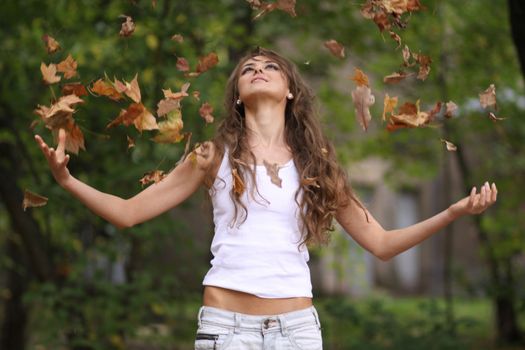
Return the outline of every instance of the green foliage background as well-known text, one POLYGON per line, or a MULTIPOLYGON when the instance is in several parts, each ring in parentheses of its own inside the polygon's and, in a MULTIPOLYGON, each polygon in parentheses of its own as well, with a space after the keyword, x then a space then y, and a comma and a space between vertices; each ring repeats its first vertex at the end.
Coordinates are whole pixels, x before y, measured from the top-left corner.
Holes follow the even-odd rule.
MULTIPOLYGON (((486 180, 496 181, 502 197, 497 207, 482 217, 482 227, 489 235, 497 258, 515 267, 525 248, 523 209, 525 161, 522 142, 525 136, 523 82, 509 32, 505 1, 425 1, 425 12, 411 14, 407 29, 398 32, 410 49, 433 57, 432 71, 426 82, 411 79, 396 86, 382 84, 382 77, 399 69, 402 62, 401 52, 387 34, 381 35, 374 23, 361 17, 358 1, 298 1, 296 19, 276 10, 253 23, 250 7, 244 1, 159 1, 155 8, 150 1, 37 1, 24 0, 4 2, 0 16, 0 142, 17 151, 2 154, 2 164, 10 164, 13 157, 17 158, 17 188, 27 188, 51 198, 46 207, 30 210, 46 240, 43 249, 56 274, 47 281, 35 279, 30 267, 13 261, 8 254, 1 254, 0 265, 3 271, 16 270, 30 282, 24 301, 30 312, 28 347, 35 348, 121 349, 138 342, 154 344, 160 348, 190 347, 201 281, 209 262, 208 246, 212 235, 208 210, 202 208, 203 196, 196 195, 179 210, 204 218, 201 235, 194 232, 196 225, 175 212, 121 232, 86 210, 55 184, 32 137, 36 132, 52 143, 51 134, 39 124, 33 131, 28 127, 36 117, 31 113, 37 104, 49 105, 52 94, 41 82, 39 63, 59 62, 70 53, 79 63, 79 81, 91 83, 105 74, 130 81, 138 71, 144 104, 153 112, 164 88, 178 89, 187 80, 175 67, 177 56, 186 57, 194 68, 199 57, 214 50, 219 56, 219 66, 192 80, 190 89, 201 91, 201 101, 209 101, 220 117, 223 91, 227 77, 240 55, 255 44, 280 50, 297 64, 316 89, 326 130, 336 144, 342 163, 377 154, 396 166, 387 179, 393 186, 401 174, 432 179, 442 166, 444 157, 449 157, 439 140, 445 136, 464 150, 472 170, 465 186, 477 185, 486 180), (446 122, 448 128, 426 128, 388 133, 380 119, 384 93, 404 101, 420 100, 424 110, 436 102, 452 100, 460 106, 458 117, 446 122), (355 66, 368 73, 376 99, 371 130, 364 135, 356 123, 350 93, 354 83, 347 79, 355 66), (493 82, 498 87, 498 114, 508 119, 494 125, 477 104, 478 94, 493 82), (120 14, 132 15, 138 27, 130 39, 119 38, 120 14), (127 280, 116 284, 107 274, 111 261, 125 261, 127 280), (340 60, 330 55, 322 43, 334 38, 345 46, 348 59, 340 60), (48 56, 40 37, 46 33, 58 39, 63 50, 48 56), (185 36, 182 45, 169 39, 175 32, 185 36)), ((104 129, 124 106, 90 95, 74 116, 85 135, 87 151, 73 157, 69 168, 78 178, 103 191, 128 198, 141 189, 138 180, 145 172, 158 168, 168 171, 182 154, 183 145, 157 145, 149 140, 153 133, 121 128, 104 129), (128 152, 125 134, 137 138, 137 146, 128 152)), ((183 103, 184 130, 192 132, 197 142, 212 137, 214 126, 206 126, 198 114, 199 103, 187 98, 183 103)), ((0 249, 11 239, 23 246, 13 229, 5 203, 0 206, 0 249)), ((366 332, 396 331, 371 318, 371 325, 353 324, 363 332, 355 334, 363 349, 370 337, 366 332)), ((336 309, 328 302, 325 317, 349 317, 353 313, 362 318, 383 310, 336 309)), ((326 330, 333 348, 345 348, 333 327, 326 330)), ((408 334, 398 343, 373 343, 379 347, 401 348, 402 340, 416 341, 408 334)), ((518 300, 525 298, 523 282, 516 284, 518 300)), ((516 267, 516 278, 523 281, 523 270, 516 267)), ((4 287, 2 294, 6 300, 11 292, 4 287)), ((500 293, 487 288, 487 295, 500 293)), ((436 313, 428 312, 429 321, 436 313)))

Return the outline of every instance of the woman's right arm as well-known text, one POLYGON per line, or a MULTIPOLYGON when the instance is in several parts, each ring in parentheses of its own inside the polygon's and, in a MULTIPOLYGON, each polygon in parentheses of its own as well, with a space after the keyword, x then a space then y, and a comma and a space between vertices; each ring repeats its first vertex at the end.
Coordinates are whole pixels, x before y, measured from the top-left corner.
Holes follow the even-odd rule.
POLYGON ((69 156, 65 154, 65 132, 62 128, 59 132, 59 141, 57 149, 50 148, 37 134, 35 138, 47 160, 52 173, 58 183, 97 215, 105 219, 118 228, 126 228, 148 220, 178 205, 196 191, 203 182, 207 172, 211 169, 214 157, 215 149, 213 143, 206 143, 207 151, 203 152, 202 147, 197 154, 197 166, 188 157, 166 176, 163 180, 148 187, 133 197, 126 199, 102 192, 82 182, 71 175, 67 167, 69 156))

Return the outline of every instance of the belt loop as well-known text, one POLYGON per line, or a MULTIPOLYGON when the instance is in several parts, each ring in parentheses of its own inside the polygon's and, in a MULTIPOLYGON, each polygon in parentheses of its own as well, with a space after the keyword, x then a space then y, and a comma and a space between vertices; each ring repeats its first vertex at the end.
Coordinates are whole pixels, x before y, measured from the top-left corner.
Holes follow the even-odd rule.
POLYGON ((278 315, 277 317, 279 321, 280 325, 280 328, 282 336, 285 337, 287 336, 287 326, 286 321, 284 315, 278 315))
POLYGON ((239 334, 240 333, 241 319, 241 315, 237 313, 234 313, 234 332, 235 334, 239 334))
POLYGON ((319 330, 321 330, 321 323, 319 317, 319 316, 315 307, 313 305, 311 308, 313 314, 315 318, 315 320, 318 326, 319 330))
POLYGON ((198 326, 200 329, 201 325, 202 314, 203 312, 204 306, 201 306, 198 312, 197 318, 198 320, 198 326))

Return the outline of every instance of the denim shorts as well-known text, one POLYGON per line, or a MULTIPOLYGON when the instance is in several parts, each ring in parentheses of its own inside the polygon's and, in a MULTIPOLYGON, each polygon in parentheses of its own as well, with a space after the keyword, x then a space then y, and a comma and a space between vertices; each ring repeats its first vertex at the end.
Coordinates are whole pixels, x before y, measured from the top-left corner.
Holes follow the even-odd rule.
POLYGON ((308 308, 283 314, 259 316, 233 312, 206 306, 202 306, 199 311, 198 318, 198 328, 195 343, 195 350, 220 350, 224 349, 233 350, 322 350, 321 326, 316 309, 312 306, 308 308))

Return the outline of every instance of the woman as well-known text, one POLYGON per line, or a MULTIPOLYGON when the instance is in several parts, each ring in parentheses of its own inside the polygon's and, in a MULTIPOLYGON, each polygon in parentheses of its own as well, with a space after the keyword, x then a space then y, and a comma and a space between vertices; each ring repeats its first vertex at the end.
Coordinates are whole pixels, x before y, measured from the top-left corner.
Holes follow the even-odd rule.
POLYGON ((313 107, 313 95, 299 75, 294 65, 273 51, 258 48, 240 60, 228 81, 225 100, 226 116, 213 140, 196 149, 197 167, 187 158, 160 182, 149 187, 130 199, 124 199, 100 192, 74 178, 66 168, 70 157, 64 153, 65 132, 60 130, 57 150, 49 148, 39 136, 35 137, 48 162, 56 181, 94 212, 120 228, 127 228, 150 219, 180 204, 202 185, 207 185, 213 204, 215 234, 211 249, 214 256, 211 268, 204 279, 203 307, 199 310, 195 347, 202 349, 322 349, 320 322, 312 302, 307 245, 325 242, 334 217, 352 238, 380 259, 387 260, 417 244, 462 215, 480 213, 496 201, 497 191, 495 184, 484 183, 479 193, 473 188, 469 195, 437 215, 409 227, 386 232, 354 195, 342 168, 337 164, 333 147, 323 134, 313 107))

